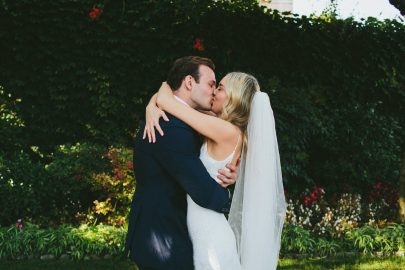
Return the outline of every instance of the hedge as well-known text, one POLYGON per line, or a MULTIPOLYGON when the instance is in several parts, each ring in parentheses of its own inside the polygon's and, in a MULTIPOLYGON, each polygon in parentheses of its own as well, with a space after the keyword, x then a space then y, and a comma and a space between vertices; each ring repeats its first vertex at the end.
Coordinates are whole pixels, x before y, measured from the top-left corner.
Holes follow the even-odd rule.
MULTIPOLYGON (((148 98, 164 79, 173 60, 181 56, 193 54, 210 57, 216 62, 218 79, 230 71, 239 70, 252 73, 258 78, 263 90, 269 93, 276 118, 285 184, 291 190, 301 190, 310 183, 340 189, 367 189, 378 180, 396 184, 399 178, 400 158, 404 146, 405 62, 405 33, 403 24, 396 21, 378 21, 372 18, 361 21, 285 16, 275 11, 266 11, 254 1, 190 1, 186 0, 108 1, 103 2, 60 0, 54 1, 18 0, 0 2, 0 55, 0 84, 4 90, 0 98, 8 106, 0 112, 10 111, 24 123, 22 127, 10 129, 2 115, 0 124, 7 127, 0 132, 1 146, 6 155, 23 149, 28 152, 35 145, 43 155, 51 154, 57 145, 87 141, 107 145, 131 145, 148 98), (3 144, 3 138, 10 138, 10 131, 15 139, 3 144), (192 46, 199 39, 202 46, 192 46)), ((41 160, 40 156, 30 153, 33 157, 41 160)))

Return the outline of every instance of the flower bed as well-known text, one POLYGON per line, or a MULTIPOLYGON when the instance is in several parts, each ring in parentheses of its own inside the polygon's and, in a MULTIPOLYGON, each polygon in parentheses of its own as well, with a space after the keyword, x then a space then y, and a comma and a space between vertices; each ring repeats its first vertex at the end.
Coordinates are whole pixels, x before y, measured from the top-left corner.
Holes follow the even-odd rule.
POLYGON ((369 193, 360 194, 352 193, 332 194, 328 196, 323 188, 316 186, 300 195, 295 199, 288 199, 286 223, 293 225, 300 226, 317 235, 333 239, 339 239, 344 237, 346 232, 350 229, 366 226, 384 227, 389 224, 394 222, 398 222, 398 191, 390 185, 377 182, 369 193))

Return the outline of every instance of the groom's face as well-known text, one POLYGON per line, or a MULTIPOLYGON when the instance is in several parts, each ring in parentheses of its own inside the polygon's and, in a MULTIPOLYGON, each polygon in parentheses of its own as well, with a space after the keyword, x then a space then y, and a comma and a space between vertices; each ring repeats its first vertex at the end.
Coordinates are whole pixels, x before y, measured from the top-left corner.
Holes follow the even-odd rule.
POLYGON ((201 65, 199 68, 199 73, 200 75, 199 82, 194 82, 191 92, 191 99, 196 105, 196 109, 211 110, 211 103, 213 96, 213 92, 216 86, 215 74, 213 70, 207 66, 201 65))

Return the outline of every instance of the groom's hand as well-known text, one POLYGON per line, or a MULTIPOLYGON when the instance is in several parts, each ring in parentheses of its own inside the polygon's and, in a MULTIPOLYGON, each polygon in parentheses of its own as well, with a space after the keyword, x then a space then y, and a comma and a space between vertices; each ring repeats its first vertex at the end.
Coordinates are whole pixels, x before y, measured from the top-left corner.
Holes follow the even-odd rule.
POLYGON ((227 164, 226 167, 229 170, 223 169, 218 170, 219 175, 217 176, 219 180, 221 180, 222 183, 220 183, 221 186, 225 188, 226 188, 230 185, 234 184, 235 183, 238 176, 239 170, 239 166, 240 160, 239 158, 235 166, 230 163, 227 164))

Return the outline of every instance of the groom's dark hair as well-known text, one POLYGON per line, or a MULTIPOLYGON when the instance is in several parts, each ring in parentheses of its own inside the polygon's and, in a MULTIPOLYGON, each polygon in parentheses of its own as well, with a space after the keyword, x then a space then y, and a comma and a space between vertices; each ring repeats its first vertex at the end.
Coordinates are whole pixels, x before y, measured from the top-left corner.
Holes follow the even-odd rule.
POLYGON ((215 66, 212 60, 208 58, 205 58, 197 56, 188 56, 182 57, 177 59, 173 64, 168 74, 167 78, 167 82, 172 90, 176 90, 180 88, 183 80, 186 76, 190 75, 194 78, 197 83, 199 83, 200 76, 199 71, 199 65, 203 65, 207 66, 213 70, 215 70, 215 66))

